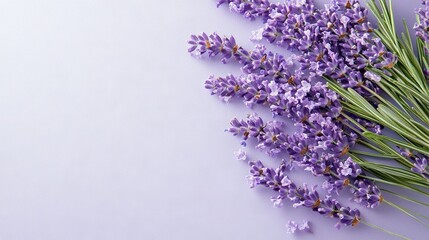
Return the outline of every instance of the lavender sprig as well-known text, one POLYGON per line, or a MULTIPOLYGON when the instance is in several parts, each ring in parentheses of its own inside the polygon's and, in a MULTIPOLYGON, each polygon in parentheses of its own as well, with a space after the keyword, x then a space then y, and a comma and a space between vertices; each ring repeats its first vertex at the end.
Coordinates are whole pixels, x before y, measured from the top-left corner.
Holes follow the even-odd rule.
POLYGON ((417 153, 414 152, 408 149, 400 148, 399 151, 401 155, 410 160, 413 164, 411 171, 412 171, 419 174, 425 178, 429 180, 429 171, 427 170, 428 166, 428 163, 427 156, 417 153))
POLYGON ((295 2, 281 3, 270 5, 271 12, 268 18, 263 19, 265 26, 262 34, 269 42, 288 49, 300 52, 301 70, 307 70, 312 77, 325 76, 335 79, 344 87, 353 87, 360 93, 370 95, 360 86, 366 86, 378 92, 378 87, 364 77, 366 72, 365 67, 372 66, 383 70, 392 68, 396 61, 396 57, 386 49, 379 39, 375 38, 370 35, 373 30, 367 19, 368 10, 360 5, 358 0, 336 1, 332 4, 327 5, 325 9, 319 9, 314 6, 313 1, 300 1, 299 5, 295 2))
POLYGON ((300 133, 296 133, 291 136, 287 135, 283 128, 284 124, 278 121, 271 121, 264 123, 262 119, 255 114, 251 114, 244 120, 233 119, 231 122, 231 127, 227 130, 234 135, 237 135, 246 140, 250 137, 255 138, 258 143, 257 148, 264 150, 270 155, 276 155, 284 153, 289 153, 291 160, 306 171, 310 171, 315 176, 324 176, 329 178, 322 186, 329 194, 338 193, 345 187, 349 187, 354 196, 355 201, 370 208, 374 208, 383 202, 383 198, 378 188, 370 181, 361 177, 364 175, 360 167, 350 157, 343 161, 336 155, 335 147, 331 147, 332 151, 325 151, 320 155, 316 149, 316 144, 311 144, 311 140, 307 135, 300 133))
MULTIPOLYGON (((258 149, 267 149, 268 154, 273 155, 283 152, 288 152, 292 159, 311 171, 316 175, 330 173, 330 168, 336 169, 342 161, 340 158, 346 155, 355 143, 357 135, 351 131, 345 131, 346 127, 341 122, 345 120, 338 119, 341 108, 336 94, 329 90, 321 82, 311 85, 309 80, 303 78, 301 70, 292 75, 288 70, 290 64, 283 56, 269 52, 267 54, 263 46, 258 45, 253 51, 249 52, 236 44, 233 37, 220 37, 215 33, 208 36, 204 34, 200 36, 193 36, 192 39, 209 39, 209 44, 200 43, 200 48, 195 41, 191 41, 192 51, 199 51, 203 54, 206 53, 210 56, 222 55, 222 59, 234 59, 243 65, 242 70, 247 76, 236 77, 229 75, 224 78, 209 77, 205 84, 206 88, 226 101, 233 97, 243 97, 247 106, 252 106, 256 104, 267 104, 275 115, 286 116, 293 120, 300 129, 301 134, 285 137, 280 128, 281 124, 277 121, 264 126, 262 119, 256 116, 247 121, 240 121, 236 119, 231 122, 232 126, 229 131, 235 134, 242 134, 245 141, 249 136, 259 139, 258 149), (320 165, 311 164, 320 160, 318 150, 328 151, 328 155, 322 155, 323 158, 329 159, 329 165, 325 161, 320 165), (234 42, 236 53, 222 47, 230 42, 234 42), (207 49, 204 45, 212 46, 207 49), (308 161, 308 164, 301 164, 308 161)), ((362 186, 354 190, 357 201, 369 207, 375 207, 383 200, 372 182, 366 179, 355 180, 352 182, 358 181, 362 186), (371 201, 376 195, 380 201, 371 201), (374 192, 365 190, 374 188, 374 192)), ((350 180, 340 175, 331 178, 324 186, 330 192, 337 192, 349 184, 350 180)), ((359 118, 360 123, 370 125, 367 121, 359 118)), ((377 130, 377 125, 373 128, 377 130)))
POLYGON ((423 0, 422 3, 423 6, 417 9, 416 11, 418 18, 419 21, 415 23, 414 28, 416 32, 416 36, 424 41, 424 42, 429 43, 429 30, 428 32, 429 26, 429 1, 425 0, 423 0))
POLYGON ((331 217, 340 220, 334 225, 339 229, 341 225, 348 226, 357 226, 361 220, 360 210, 342 206, 337 200, 328 195, 323 198, 320 198, 315 186, 309 188, 305 183, 301 188, 294 184, 286 174, 285 169, 285 165, 282 164, 276 169, 266 167, 259 161, 254 162, 249 162, 251 175, 248 178, 251 187, 259 186, 263 186, 271 189, 278 193, 278 196, 271 198, 274 205, 278 207, 282 206, 284 200, 288 199, 292 202, 294 207, 302 206, 310 209, 322 215, 331 217))
POLYGON ((258 17, 263 17, 264 19, 268 17, 269 14, 271 9, 271 5, 268 0, 252 0, 248 1, 236 0, 219 0, 217 4, 218 7, 224 3, 228 3, 231 10, 243 15, 247 18, 251 20, 253 20, 258 17))

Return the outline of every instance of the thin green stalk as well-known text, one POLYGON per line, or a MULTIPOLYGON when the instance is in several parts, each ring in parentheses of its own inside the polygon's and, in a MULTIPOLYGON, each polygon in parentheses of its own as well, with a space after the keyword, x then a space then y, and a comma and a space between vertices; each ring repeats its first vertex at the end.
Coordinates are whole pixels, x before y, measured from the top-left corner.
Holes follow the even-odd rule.
MULTIPOLYGON (((366 178, 373 181, 382 183, 386 184, 403 188, 409 190, 413 191, 426 196, 427 197, 429 197, 429 193, 426 192, 420 189, 406 184, 406 182, 395 182, 393 178, 390 178, 391 181, 387 180, 389 177, 387 177, 384 179, 373 177, 365 175, 361 175, 361 177, 366 178)), ((377 174, 377 172, 370 170, 367 171, 375 175, 379 175, 381 174, 377 174)))
POLYGON ((381 140, 390 142, 401 147, 416 151, 422 153, 426 155, 429 155, 429 149, 424 148, 416 146, 416 145, 406 143, 401 141, 394 138, 391 138, 384 135, 378 135, 371 132, 368 131, 363 133, 363 135, 367 137, 379 139, 381 140))
POLYGON ((393 203, 386 200, 382 201, 389 205, 395 208, 412 218, 426 227, 429 228, 429 225, 427 224, 417 217, 410 213, 404 208, 393 203))
POLYGON ((401 239, 408 240, 412 240, 409 238, 404 236, 390 231, 380 227, 376 225, 371 224, 363 220, 360 221, 360 222, 365 225, 370 227, 384 232, 390 235, 397 237, 401 239))
MULTIPOLYGON (((397 197, 408 201, 411 202, 424 206, 429 207, 429 203, 425 203, 412 198, 407 197, 396 193, 392 191, 385 189, 382 188, 381 190, 397 197)), ((429 217, 427 217, 423 215, 421 216, 428 219, 429 219, 429 217)))
POLYGON ((350 152, 355 154, 367 156, 371 157, 384 158, 393 158, 396 156, 384 154, 371 153, 363 151, 354 150, 350 150, 350 152))

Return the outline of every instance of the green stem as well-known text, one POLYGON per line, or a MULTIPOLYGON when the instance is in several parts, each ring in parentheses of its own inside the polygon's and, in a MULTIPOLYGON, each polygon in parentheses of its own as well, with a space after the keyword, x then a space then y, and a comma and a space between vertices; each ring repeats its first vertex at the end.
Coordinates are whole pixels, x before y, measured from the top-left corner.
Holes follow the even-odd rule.
POLYGON ((401 239, 408 240, 412 240, 409 238, 404 236, 390 231, 375 225, 369 223, 365 221, 361 220, 360 222, 365 225, 375 229, 380 230, 390 235, 397 237, 401 239))
POLYGON ((423 225, 428 228, 429 228, 429 225, 428 225, 424 222, 412 214, 407 211, 408 210, 395 204, 386 200, 384 200, 385 203, 393 207, 407 215, 423 225))

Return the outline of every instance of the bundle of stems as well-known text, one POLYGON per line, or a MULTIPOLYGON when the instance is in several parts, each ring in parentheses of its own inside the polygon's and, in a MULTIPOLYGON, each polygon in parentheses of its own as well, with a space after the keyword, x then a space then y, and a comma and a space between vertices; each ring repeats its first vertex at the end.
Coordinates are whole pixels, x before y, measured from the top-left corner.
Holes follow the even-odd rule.
MULTIPOLYGON (((426 43, 418 37, 414 44, 405 21, 404 22, 405 32, 399 36, 396 32, 391 0, 372 0, 368 3, 370 9, 378 21, 378 28, 374 32, 390 52, 397 56, 397 62, 392 66, 386 67, 381 70, 370 66, 365 69, 373 76, 377 76, 373 80, 383 93, 377 93, 363 85, 363 88, 370 93, 371 97, 364 97, 352 89, 344 89, 332 79, 326 78, 328 82, 328 87, 337 92, 342 98, 343 109, 341 114, 343 118, 347 119, 351 128, 361 135, 360 142, 366 149, 362 151, 351 151, 351 157, 367 172, 372 175, 366 177, 375 181, 400 187, 414 191, 429 197, 429 172, 427 164, 427 156, 429 156, 429 87, 428 80, 425 74, 425 70, 429 69, 429 62, 426 43), (355 121, 352 116, 357 116, 379 124, 396 133, 396 138, 373 133, 355 121), (368 160, 372 157, 384 159, 382 163, 368 160), (393 164, 391 160, 398 162, 393 164)), ((408 198, 401 197, 427 207, 429 204, 408 198)))

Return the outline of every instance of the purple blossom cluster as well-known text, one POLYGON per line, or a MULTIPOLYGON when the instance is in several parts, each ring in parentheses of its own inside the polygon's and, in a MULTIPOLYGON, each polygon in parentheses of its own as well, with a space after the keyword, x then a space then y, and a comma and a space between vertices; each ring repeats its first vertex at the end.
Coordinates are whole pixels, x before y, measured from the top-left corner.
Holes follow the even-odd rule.
POLYGON ((264 124, 263 120, 255 114, 248 115, 248 118, 245 120, 239 120, 235 118, 231 122, 232 127, 227 130, 234 135, 238 135, 243 137, 243 140, 247 140, 249 137, 258 139, 257 149, 265 150, 270 156, 274 156, 286 151, 288 144, 287 145, 288 138, 283 129, 285 124, 280 121, 271 121, 264 124))
POLYGON ((343 206, 335 199, 328 195, 323 198, 321 198, 315 187, 317 186, 309 187, 305 184, 301 187, 292 182, 286 174, 287 169, 285 164, 283 163, 276 169, 265 167, 261 161, 249 162, 251 175, 248 178, 251 187, 262 186, 269 188, 279 194, 271 199, 275 206, 280 207, 283 205, 283 201, 287 199, 292 202, 294 207, 302 206, 310 209, 322 215, 331 217, 339 220, 335 226, 339 229, 341 225, 348 226, 355 226, 359 223, 361 219, 359 210, 343 206))
POLYGON ((429 43, 429 1, 425 0, 422 1, 423 6, 422 7, 417 9, 416 12, 418 16, 418 22, 415 23, 414 29, 416 32, 416 36, 423 40, 425 43, 429 43))
MULTIPOLYGON (((422 40, 424 44, 424 49, 426 54, 429 54, 429 1, 427 0, 423 0, 422 3, 423 6, 417 9, 416 12, 418 19, 414 26, 416 37, 422 40)), ((424 69, 424 73, 427 79, 429 79, 429 71, 428 69, 424 69)))
POLYGON ((262 17, 266 19, 270 13, 271 5, 268 0, 255 0, 249 1, 231 0, 233 1, 225 0, 219 0, 217 5, 218 7, 223 4, 228 3, 231 9, 232 10, 243 15, 247 18, 251 20, 255 19, 257 17, 262 17))
MULTIPOLYGON (((205 87, 225 102, 235 98, 242 99, 246 106, 263 105, 269 107, 274 117, 287 117, 293 121, 298 130, 294 135, 288 135, 285 131, 285 124, 279 120, 265 122, 254 113, 242 120, 233 119, 228 131, 243 138, 244 143, 250 138, 257 139, 257 148, 272 156, 287 154, 292 162, 317 176, 325 176, 327 179, 322 186, 330 195, 338 192, 346 187, 350 187, 356 201, 370 208, 378 206, 383 200, 379 190, 372 181, 362 177, 362 170, 352 159, 347 157, 350 150, 356 143, 358 136, 349 121, 341 117, 342 108, 338 96, 321 81, 322 77, 332 78, 346 88, 351 87, 363 95, 370 96, 366 88, 376 92, 380 90, 374 82, 380 81, 380 77, 372 72, 366 70, 367 66, 387 71, 396 64, 396 57, 386 49, 379 39, 373 37, 371 24, 367 21, 368 11, 355 0, 335 0, 323 9, 317 9, 311 0, 298 0, 274 4, 266 0, 219 0, 218 5, 229 4, 230 9, 250 19, 262 18, 265 25, 260 34, 271 43, 299 52, 299 56, 287 59, 280 54, 268 52, 263 45, 257 45, 253 50, 249 51, 238 45, 233 37, 222 37, 215 33, 211 34, 192 35, 189 41, 189 52, 196 55, 220 56, 222 63, 236 62, 240 64, 243 75, 238 76, 230 75, 223 77, 210 76, 205 83, 205 87), (295 60, 300 64, 297 70, 291 70, 295 60)), ((341 207, 337 201, 328 196, 321 201, 317 192, 307 187, 297 188, 283 173, 291 167, 284 162, 276 170, 264 167, 261 162, 251 162, 251 174, 249 178, 251 186, 260 185, 269 187, 278 192, 279 196, 273 199, 275 205, 280 206, 285 198, 289 198, 296 206, 305 206, 321 213, 340 219, 339 224, 354 225, 359 222, 359 211, 341 207)), ((356 122, 375 133, 381 134, 381 126, 352 115, 356 122)), ((241 152, 236 154, 238 159, 244 158, 241 152)), ((422 166, 416 162, 416 169, 422 166)))
MULTIPOLYGON (((358 189, 354 192, 356 201, 370 207, 375 207, 383 200, 372 202, 373 196, 378 196, 378 190, 372 181, 355 176, 351 179, 338 171, 345 157, 356 141, 358 135, 342 123, 347 121, 340 118, 341 107, 337 95, 320 82, 315 83, 305 78, 299 69, 292 74, 289 70, 292 64, 281 55, 266 51, 264 46, 258 45, 250 52, 237 45, 233 37, 221 37, 214 33, 209 36, 205 34, 191 37, 191 46, 190 51, 195 51, 212 56, 221 55, 223 62, 234 60, 242 64, 242 71, 244 75, 237 77, 231 75, 216 78, 211 75, 204 85, 214 94, 218 95, 222 100, 227 101, 235 97, 244 99, 244 103, 250 107, 256 104, 268 105, 274 116, 284 116, 294 121, 299 131, 291 136, 286 136, 283 129, 284 124, 280 121, 274 121, 264 124, 263 120, 256 115, 250 115, 247 120, 233 119, 229 131, 236 135, 241 135, 245 141, 250 137, 256 138, 258 142, 257 148, 263 150, 272 156, 281 153, 288 153, 292 161, 299 163, 299 165, 317 176, 324 175, 329 177, 323 186, 329 193, 337 193, 351 183, 360 183, 362 189, 370 189, 365 196, 358 189), (236 45, 231 48, 226 48, 222 46, 232 42, 236 45), (210 44, 210 48, 205 47, 210 44)), ((377 133, 381 132, 379 126, 362 119, 357 119, 358 122, 377 133)), ((361 173, 360 169, 355 171, 361 173)))
POLYGON ((315 176, 324 176, 328 178, 324 183, 322 187, 330 194, 336 193, 338 196, 340 191, 346 187, 349 187, 354 196, 355 201, 370 208, 377 207, 383 200, 379 190, 371 181, 361 177, 363 175, 362 168, 349 157, 344 162, 341 158, 349 147, 343 143, 323 142, 322 137, 326 134, 331 134, 331 132, 325 132, 321 131, 316 137, 311 137, 305 133, 296 133, 292 135, 288 135, 284 128, 284 123, 279 121, 271 121, 265 122, 256 114, 250 114, 247 118, 242 120, 234 119, 231 122, 231 127, 227 130, 234 135, 242 137, 245 141, 250 138, 256 139, 258 144, 256 148, 266 151, 270 155, 288 154, 291 160, 300 167, 310 172, 315 176), (322 154, 318 149, 322 148, 322 154), (321 141, 316 143, 317 139, 321 141))
POLYGON ((211 56, 222 55, 221 61, 225 63, 232 60, 236 61, 242 65, 242 71, 245 75, 237 77, 230 75, 223 77, 218 77, 210 76, 205 83, 205 87, 225 101, 229 101, 232 97, 239 97, 244 98, 246 105, 250 107, 256 104, 264 104, 269 106, 274 115, 286 116, 297 122, 306 125, 308 121, 310 111, 317 112, 324 117, 337 118, 342 110, 336 94, 332 91, 327 89, 325 85, 321 82, 313 83, 304 77, 302 71, 298 70, 293 73, 288 72, 293 63, 290 59, 285 59, 282 55, 275 53, 267 52, 263 45, 258 45, 250 52, 237 45, 233 37, 226 37, 222 38, 215 33, 209 36, 204 33, 202 35, 196 36, 191 36, 189 51, 211 56), (227 46, 234 42, 233 47, 227 46))
POLYGON ((410 169, 414 172, 429 180, 429 171, 427 170, 428 166, 428 157, 424 155, 417 153, 415 153, 408 149, 401 149, 398 151, 402 154, 401 155, 408 159, 413 163, 413 167, 410 169))
MULTIPOLYGON (((335 0, 321 9, 315 7, 312 0, 301 0, 274 4, 265 3, 269 15, 263 19, 265 25, 262 34, 269 42, 291 50, 299 51, 300 55, 298 60, 301 64, 300 68, 308 72, 311 79, 323 76, 334 79, 346 88, 350 87, 362 94, 371 94, 360 87, 365 86, 378 92, 377 86, 365 76, 367 66, 371 66, 383 70, 390 69, 396 64, 397 58, 385 48, 379 39, 374 37, 371 33, 373 29, 367 19, 368 11, 365 7, 361 6, 358 0, 335 0)), ((219 4, 229 3, 231 9, 238 8, 244 4, 249 8, 253 5, 260 6, 258 1, 240 0, 242 1, 219 1, 219 4)), ((251 20, 262 15, 263 10, 258 9, 253 17, 245 16, 251 20)), ((242 11, 235 11, 242 14, 242 11)), ((244 13, 248 15, 249 11, 244 13)))

